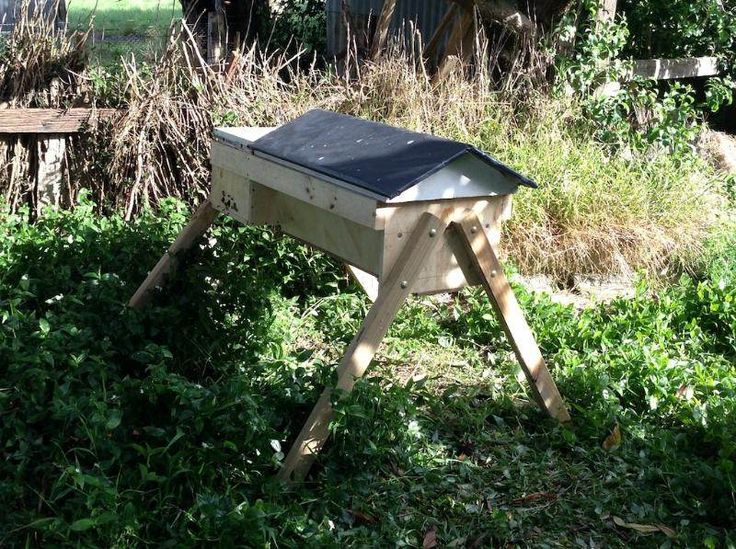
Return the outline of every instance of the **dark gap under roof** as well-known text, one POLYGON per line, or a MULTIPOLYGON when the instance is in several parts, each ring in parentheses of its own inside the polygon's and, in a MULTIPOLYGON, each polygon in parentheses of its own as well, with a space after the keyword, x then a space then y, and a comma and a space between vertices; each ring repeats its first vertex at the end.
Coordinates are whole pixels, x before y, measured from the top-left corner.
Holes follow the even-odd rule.
POLYGON ((491 167, 527 186, 537 188, 534 182, 474 147, 463 143, 320 109, 310 111, 253 142, 251 149, 346 182, 389 199, 394 198, 464 154, 469 153, 475 155, 491 167))

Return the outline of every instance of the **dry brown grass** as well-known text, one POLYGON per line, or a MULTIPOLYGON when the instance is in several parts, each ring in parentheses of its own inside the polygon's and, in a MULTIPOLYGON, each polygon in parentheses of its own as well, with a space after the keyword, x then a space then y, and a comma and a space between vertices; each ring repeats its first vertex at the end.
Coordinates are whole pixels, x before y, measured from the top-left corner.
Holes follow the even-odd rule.
POLYGON ((191 38, 174 33, 166 49, 152 67, 142 67, 133 58, 123 61, 124 115, 107 126, 84 135, 74 150, 73 164, 80 176, 71 182, 75 191, 82 186, 91 188, 96 201, 111 208, 124 208, 129 218, 143 206, 155 206, 162 198, 172 196, 194 203, 206 195, 209 175, 208 157, 210 136, 214 125, 272 126, 284 123, 315 106, 471 142, 539 181, 539 191, 522 190, 516 198, 516 214, 507 227, 506 250, 523 272, 545 272, 564 280, 573 273, 627 273, 638 268, 658 272, 667 267, 689 265, 713 222, 712 212, 722 209, 711 175, 701 164, 679 165, 664 155, 630 159, 612 157, 580 128, 580 112, 574 103, 564 103, 530 91, 529 83, 517 75, 503 82, 493 81, 494 68, 477 62, 474 68, 461 67, 437 85, 408 51, 396 46, 376 62, 357 64, 354 59, 347 59, 349 79, 317 69, 295 70, 294 59, 279 54, 265 55, 254 48, 240 53, 227 64, 208 66, 191 45, 191 38))
POLYGON ((55 107, 79 100, 83 94, 82 83, 78 74, 85 69, 86 59, 85 45, 91 29, 85 32, 68 34, 64 29, 57 29, 52 18, 45 17, 41 9, 29 9, 29 0, 24 0, 18 8, 19 12, 26 15, 18 17, 11 32, 4 37, 0 49, 0 99, 6 107, 55 107))

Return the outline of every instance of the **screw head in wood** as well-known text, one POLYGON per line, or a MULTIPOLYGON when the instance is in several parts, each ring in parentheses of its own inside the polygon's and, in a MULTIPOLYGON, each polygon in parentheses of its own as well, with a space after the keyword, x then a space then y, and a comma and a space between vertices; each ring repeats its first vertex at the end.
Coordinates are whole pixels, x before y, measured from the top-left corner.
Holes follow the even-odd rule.
POLYGON ((478 227, 476 226, 472 226, 470 230, 473 234, 477 233, 478 229, 478 227))
POLYGON ((429 236, 431 237, 435 237, 437 233, 437 230, 433 228, 429 232, 429 236))
POLYGON ((406 289, 408 286, 408 282, 405 280, 400 282, 400 286, 402 289, 406 289))
POLYGON ((496 277, 498 273, 497 272, 496 270, 492 270, 490 273, 491 277, 496 277))

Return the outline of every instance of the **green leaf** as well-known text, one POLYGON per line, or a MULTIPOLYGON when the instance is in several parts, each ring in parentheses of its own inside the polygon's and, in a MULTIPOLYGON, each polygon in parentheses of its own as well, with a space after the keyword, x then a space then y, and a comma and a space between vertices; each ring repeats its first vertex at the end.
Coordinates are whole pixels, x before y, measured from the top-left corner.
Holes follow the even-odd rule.
POLYGON ((70 529, 77 532, 85 531, 93 527, 97 524, 95 520, 91 518, 86 518, 78 520, 71 524, 70 529))
POLYGON ((120 425, 122 417, 122 411, 118 409, 114 409, 111 413, 106 424, 106 428, 109 430, 112 430, 116 428, 120 425))

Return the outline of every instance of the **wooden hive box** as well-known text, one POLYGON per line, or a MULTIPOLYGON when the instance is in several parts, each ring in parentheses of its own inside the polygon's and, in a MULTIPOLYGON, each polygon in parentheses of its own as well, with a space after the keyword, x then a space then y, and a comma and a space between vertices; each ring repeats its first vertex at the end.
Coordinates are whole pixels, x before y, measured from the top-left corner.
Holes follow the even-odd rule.
MULTIPOLYGON (((355 273, 365 286, 367 278, 361 271, 375 277, 378 284, 386 278, 421 215, 427 211, 437 213, 451 209, 451 220, 456 221, 474 211, 491 242, 496 246, 500 237, 500 223, 510 216, 512 195, 520 185, 537 186, 531 181, 471 146, 456 142, 322 110, 314 110, 279 128, 216 128, 212 148, 212 202, 214 207, 244 223, 272 225, 343 260, 356 269, 355 273)), ((466 273, 473 273, 460 263, 467 261, 449 237, 427 261, 412 286, 413 293, 425 294, 455 290, 480 283, 477 279, 466 280, 466 273)))
MULTIPOLYGON (((212 146, 212 192, 128 302, 131 307, 142 307, 150 298, 152 288, 160 288, 167 273, 176 265, 176 256, 191 247, 221 212, 245 223, 279 226, 287 233, 346 261, 375 301, 337 367, 337 388, 342 396, 351 391, 356 380, 363 376, 397 312, 410 293, 431 293, 458 289, 466 285, 481 284, 489 297, 529 383, 532 398, 544 412, 564 422, 570 417, 493 249, 500 237, 500 223, 510 215, 511 196, 520 185, 535 186, 531 181, 469 145, 316 109, 277 129, 265 128, 217 129, 212 146)), ((303 479, 327 437, 332 416, 332 388, 326 387, 283 461, 279 476, 284 482, 303 479)))

